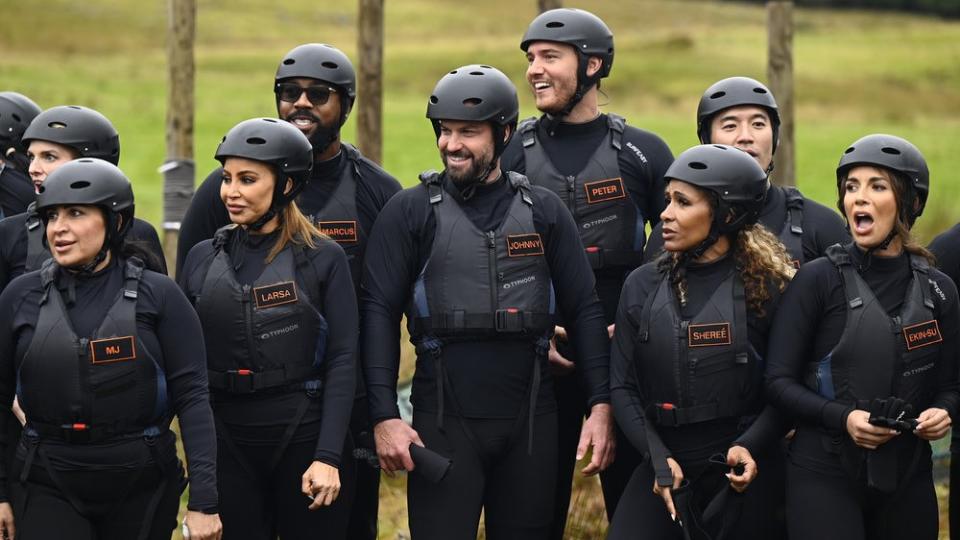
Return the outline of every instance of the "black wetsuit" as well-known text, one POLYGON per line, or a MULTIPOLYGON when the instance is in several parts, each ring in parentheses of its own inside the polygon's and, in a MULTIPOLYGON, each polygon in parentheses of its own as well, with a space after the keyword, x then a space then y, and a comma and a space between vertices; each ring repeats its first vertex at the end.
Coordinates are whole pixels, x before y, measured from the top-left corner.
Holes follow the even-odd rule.
MULTIPOLYGON (((30 215, 26 212, 0 220, 0 291, 16 277, 25 273, 28 255, 28 246, 27 223, 30 215)), ((157 233, 151 224, 136 217, 126 239, 127 243, 136 243, 151 256, 155 265, 166 273, 166 267, 162 247, 157 233)), ((49 250, 44 246, 44 259, 50 258, 49 250)))
POLYGON ((9 163, 0 164, 0 218, 25 212, 29 204, 35 200, 35 188, 28 175, 13 168, 9 163))
MULTIPOLYGON (((756 361, 751 363, 755 373, 746 373, 730 378, 738 367, 720 369, 710 356, 720 358, 707 346, 689 341, 690 352, 703 351, 695 376, 682 377, 682 388, 691 388, 686 399, 698 404, 710 403, 708 396, 696 394, 696 389, 722 385, 743 384, 741 417, 726 416, 673 426, 651 421, 654 405, 641 387, 661 386, 673 387, 675 380, 639 381, 639 363, 680 363, 668 357, 641 357, 638 346, 642 312, 661 286, 663 275, 654 264, 646 264, 632 273, 625 283, 616 320, 617 327, 611 352, 611 397, 618 424, 634 446, 646 447, 650 435, 651 458, 671 456, 677 461, 694 492, 696 512, 702 512, 709 501, 729 484, 723 476, 730 468, 708 466, 708 459, 715 454, 726 454, 731 445, 739 445, 748 449, 758 465, 759 474, 742 497, 740 518, 731 538, 750 538, 765 539, 782 537, 782 520, 776 519, 775 510, 783 495, 782 453, 777 442, 786 432, 786 425, 781 415, 763 403, 761 379, 770 322, 781 296, 773 284, 767 284, 771 297, 764 303, 762 315, 750 309, 746 310, 747 341, 756 361)), ((642 529, 645 538, 683 539, 683 532, 671 519, 662 498, 652 492, 655 478, 655 467, 649 460, 635 469, 611 523, 609 539, 634 538, 642 529)), ((716 261, 705 264, 690 264, 686 272, 688 302, 679 309, 679 318, 689 321, 713 302, 737 302, 733 299, 713 298, 714 293, 735 271, 733 256, 727 255, 716 261)), ((736 320, 730 320, 726 327, 736 334, 736 320)), ((671 287, 667 298, 676 303, 671 287)))
MULTIPOLYGON (((20 443, 14 468, 5 475, 2 496, 6 501, 13 490, 17 538, 137 539, 143 523, 150 539, 169 539, 176 523, 180 494, 184 486, 183 471, 176 457, 175 436, 167 427, 173 415, 177 414, 185 449, 191 486, 187 509, 209 513, 217 513, 216 454, 213 419, 209 404, 202 333, 196 314, 174 282, 160 274, 144 270, 136 295, 136 346, 157 364, 158 412, 156 437, 148 441, 140 431, 101 439, 98 434, 64 429, 61 437, 43 431, 36 440, 31 433, 31 403, 22 397, 31 389, 17 386, 28 349, 43 338, 36 333, 44 291, 39 270, 13 280, 0 297, 0 399, 8 409, 17 389, 29 423, 20 443), (22 472, 25 460, 32 462, 28 472, 22 472), (35 440, 41 441, 35 451, 29 451, 35 440)), ((75 277, 61 270, 48 294, 62 297, 68 321, 77 336, 89 338, 124 291, 124 262, 111 261, 107 268, 91 276, 75 277)), ((131 397, 130 409, 137 410, 137 398, 131 397)), ((49 377, 60 377, 63 372, 49 371, 49 377)), ((138 355, 133 362, 150 362, 138 355)), ((77 354, 72 347, 67 354, 77 354)))
MULTIPOLYGON (((830 259, 822 258, 803 265, 785 293, 771 329, 766 388, 770 401, 792 417, 798 428, 790 444, 788 466, 787 518, 790 538, 803 539, 936 538, 938 527, 937 503, 932 480, 930 444, 905 431, 877 450, 897 458, 884 471, 896 475, 896 491, 888 493, 867 485, 869 462, 862 457, 866 452, 855 446, 846 429, 846 419, 854 404, 842 399, 830 399, 811 389, 810 369, 836 360, 848 314, 848 301, 840 273, 830 259)), ((959 400, 957 374, 958 303, 956 286, 942 273, 931 268, 917 290, 926 292, 933 303, 932 314, 940 327, 937 333, 914 352, 910 362, 925 362, 919 370, 907 363, 896 384, 901 386, 919 377, 926 396, 913 403, 915 415, 930 407, 944 408, 954 418, 959 400)), ((907 254, 889 258, 872 257, 866 261, 862 252, 852 244, 842 247, 852 261, 852 268, 860 275, 889 317, 900 316, 906 307, 913 276, 907 254)), ((842 390, 853 382, 834 379, 831 387, 842 390)), ((881 372, 887 367, 878 362, 877 367, 864 370, 865 374, 881 372)), ((871 346, 856 340, 849 346, 864 348, 871 346)), ((891 396, 862 396, 866 400, 891 396)))
MULTIPOLYGON (((358 328, 356 302, 346 257, 337 243, 319 239, 317 248, 305 250, 302 260, 295 263, 296 298, 310 303, 327 322, 325 354, 313 361, 315 376, 323 382, 319 397, 294 384, 252 392, 231 392, 212 386, 211 400, 218 427, 219 480, 224 538, 266 539, 271 538, 304 538, 314 530, 332 539, 345 539, 355 484, 353 449, 348 430, 356 374, 355 351, 358 328), (315 459, 339 469, 342 491, 333 505, 314 511, 307 510, 310 502, 301 492, 301 477, 315 459), (298 426, 292 426, 299 412, 303 413, 298 426), (290 441, 278 456, 284 438, 290 441)), ((237 228, 223 248, 239 285, 254 285, 266 267, 265 260, 280 233, 253 236, 237 228)), ((212 240, 197 244, 186 258, 180 282, 187 296, 201 312, 201 322, 208 328, 205 318, 221 311, 216 305, 200 309, 204 294, 216 294, 204 286, 216 253, 212 240)), ((292 332, 300 319, 291 319, 265 330, 260 342, 303 336, 292 332)), ((208 335, 204 339, 227 348, 232 336, 208 335)), ((309 361, 319 354, 316 340, 305 350, 309 361)), ((303 358, 269 359, 291 366, 303 358)))
MULTIPOLYGON (((398 181, 374 163, 364 158, 353 161, 346 158, 343 150, 337 156, 327 161, 314 164, 310 180, 296 201, 303 214, 314 216, 327 206, 348 167, 356 165, 360 180, 356 184, 356 195, 357 225, 364 233, 357 236, 359 242, 342 244, 351 260, 350 266, 355 286, 359 287, 362 256, 366 240, 381 209, 392 196, 402 189, 398 181)), ((349 537, 353 540, 375 540, 377 536, 377 522, 380 472, 367 414, 364 386, 358 372, 357 387, 357 399, 353 407, 351 430, 356 447, 354 452, 358 462, 357 473, 357 492, 352 511, 349 537)), ((182 268, 184 259, 193 245, 212 237, 217 229, 231 222, 219 194, 222 170, 218 168, 211 173, 198 188, 183 221, 180 232, 177 257, 177 269, 182 268)))
MULTIPOLYGON (((827 207, 804 196, 802 214, 802 231, 801 242, 803 259, 797 261, 801 264, 823 256, 829 246, 838 243, 847 243, 850 238, 846 225, 839 214, 827 207)), ((784 188, 772 185, 768 191, 766 202, 759 218, 759 222, 775 235, 792 234, 783 230, 787 219, 786 197, 784 188)), ((663 244, 662 233, 662 225, 658 224, 651 232, 644 255, 644 262, 650 262, 662 253, 663 244)), ((795 258, 798 254, 792 254, 795 258)))
MULTIPOLYGON (((412 538, 418 540, 475 538, 481 507, 485 510, 487 538, 547 539, 553 518, 556 471, 556 400, 545 360, 538 355, 531 337, 485 335, 444 342, 441 359, 447 382, 443 403, 445 434, 438 429, 438 403, 435 360, 427 351, 419 353, 413 383, 414 426, 426 446, 454 460, 453 468, 439 484, 432 484, 414 472, 409 477, 408 497, 412 538), (529 417, 532 382, 531 366, 539 366, 542 382, 536 397, 532 453, 528 453, 529 417)), ((373 422, 399 417, 397 399, 401 315, 409 308, 413 287, 429 257, 438 228, 426 187, 422 185, 402 191, 385 206, 371 235, 361 294, 362 327, 360 347, 373 422)), ((533 226, 541 238, 558 306, 569 326, 580 364, 578 371, 590 405, 608 401, 608 342, 602 308, 594 292, 594 278, 573 221, 557 195, 541 188, 531 188, 533 226)), ((454 197, 477 231, 497 231, 516 197, 513 187, 502 177, 491 184, 479 186, 469 201, 463 201, 458 190, 445 180, 444 197, 454 197)), ((412 343, 420 343, 423 338, 410 327, 412 343)))
MULTIPOLYGON (((673 161, 673 155, 664 141, 653 133, 627 125, 623 130, 621 149, 617 155, 617 165, 627 193, 637 208, 641 218, 652 226, 658 222, 663 205, 663 175, 673 161)), ((555 379, 559 411, 558 444, 559 448, 557 477, 558 495, 555 522, 551 536, 552 540, 562 540, 567 517, 578 442, 583 419, 587 411, 584 391, 578 385, 576 377, 558 375, 555 379)), ((597 119, 583 124, 559 123, 551 135, 540 122, 537 127, 536 138, 557 171, 564 175, 575 175, 584 170, 596 149, 607 142, 608 130, 607 115, 601 114, 597 119)), ((611 517, 631 472, 641 461, 642 452, 635 452, 618 431, 617 436, 619 447, 615 461, 601 476, 607 515, 611 517)), ((608 324, 612 325, 623 282, 632 268, 602 268, 595 272, 597 292, 608 324)), ((537 171, 528 171, 521 137, 514 136, 503 157, 503 169, 527 174, 533 184, 538 185, 537 171)), ((572 348, 559 343, 560 353, 574 362, 572 348)), ((562 320, 557 323, 565 327, 562 320)))
MULTIPOLYGON (((939 269, 952 279, 955 285, 960 279, 960 223, 934 238, 929 247, 936 257, 936 264, 939 269)), ((960 539, 960 428, 954 427, 951 434, 950 487, 949 514, 951 539, 960 539)))

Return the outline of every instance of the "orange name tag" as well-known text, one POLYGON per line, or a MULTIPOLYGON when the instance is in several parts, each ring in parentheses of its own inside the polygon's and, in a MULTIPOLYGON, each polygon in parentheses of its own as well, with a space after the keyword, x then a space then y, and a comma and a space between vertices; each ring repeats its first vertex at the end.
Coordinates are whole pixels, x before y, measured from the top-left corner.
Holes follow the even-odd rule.
POLYGON ((704 347, 728 345, 732 343, 731 338, 730 323, 724 322, 722 323, 717 323, 694 325, 688 326, 688 347, 704 347))
POLYGON ((136 359, 135 340, 133 336, 119 337, 95 340, 90 341, 91 357, 92 364, 100 364, 132 360, 136 359))
POLYGON ((295 282, 290 281, 261 287, 256 287, 253 291, 256 307, 260 310, 298 301, 295 282))
POLYGON ((593 204, 619 199, 626 198, 626 193, 622 179, 618 177, 591 182, 583 184, 586 192, 587 202, 593 204))
POLYGON ((537 232, 532 234, 508 235, 507 239, 508 257, 517 257, 543 255, 544 251, 541 237, 537 232))
POLYGON ((321 232, 335 241, 339 243, 354 243, 358 241, 357 225, 357 221, 321 221, 317 224, 321 232))
POLYGON ((903 333, 908 351, 912 350, 944 341, 943 340, 939 328, 937 320, 928 321, 903 328, 903 333))

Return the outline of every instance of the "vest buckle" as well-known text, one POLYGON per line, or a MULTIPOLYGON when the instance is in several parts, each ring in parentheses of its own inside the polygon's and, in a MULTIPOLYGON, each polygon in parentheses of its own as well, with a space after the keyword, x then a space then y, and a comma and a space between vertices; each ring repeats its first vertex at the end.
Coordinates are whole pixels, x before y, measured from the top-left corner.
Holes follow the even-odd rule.
POLYGON ((76 423, 65 424, 61 425, 63 440, 69 443, 85 443, 91 441, 91 426, 85 423, 76 422, 76 423))
POLYGON ((254 379, 254 372, 248 369, 231 370, 226 372, 226 385, 229 391, 233 393, 251 393, 255 390, 254 379))
POLYGON ((604 267, 603 250, 598 246, 587 246, 585 250, 587 257, 592 269, 600 269, 604 267))
POLYGON ((523 312, 516 308, 508 308, 495 311, 495 328, 497 332, 520 332, 524 329, 523 320, 523 312))

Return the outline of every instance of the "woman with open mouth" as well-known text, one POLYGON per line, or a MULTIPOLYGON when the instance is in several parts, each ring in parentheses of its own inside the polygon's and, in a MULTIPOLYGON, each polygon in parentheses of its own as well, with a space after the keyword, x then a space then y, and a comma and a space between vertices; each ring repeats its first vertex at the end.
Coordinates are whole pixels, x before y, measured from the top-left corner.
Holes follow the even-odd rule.
POLYGON ((854 242, 829 248, 826 256, 802 267, 784 296, 771 331, 767 377, 768 398, 798 423, 787 467, 787 521, 791 539, 937 539, 938 511, 932 476, 930 442, 946 436, 960 399, 957 371, 958 304, 956 287, 948 277, 931 266, 932 255, 912 239, 910 229, 924 208, 929 192, 929 171, 921 152, 909 141, 890 135, 874 134, 855 141, 842 155, 837 170, 838 205, 848 224, 854 242))

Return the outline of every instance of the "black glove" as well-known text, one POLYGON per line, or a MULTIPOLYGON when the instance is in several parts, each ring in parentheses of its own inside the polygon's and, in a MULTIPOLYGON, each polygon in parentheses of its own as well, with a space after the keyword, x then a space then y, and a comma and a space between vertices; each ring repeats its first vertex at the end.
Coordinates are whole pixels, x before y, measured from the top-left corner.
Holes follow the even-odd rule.
POLYGON ((893 397, 885 399, 875 399, 870 403, 869 408, 870 417, 868 422, 872 425, 893 429, 899 432, 908 432, 912 431, 916 428, 918 421, 914 415, 912 405, 899 398, 893 397))

